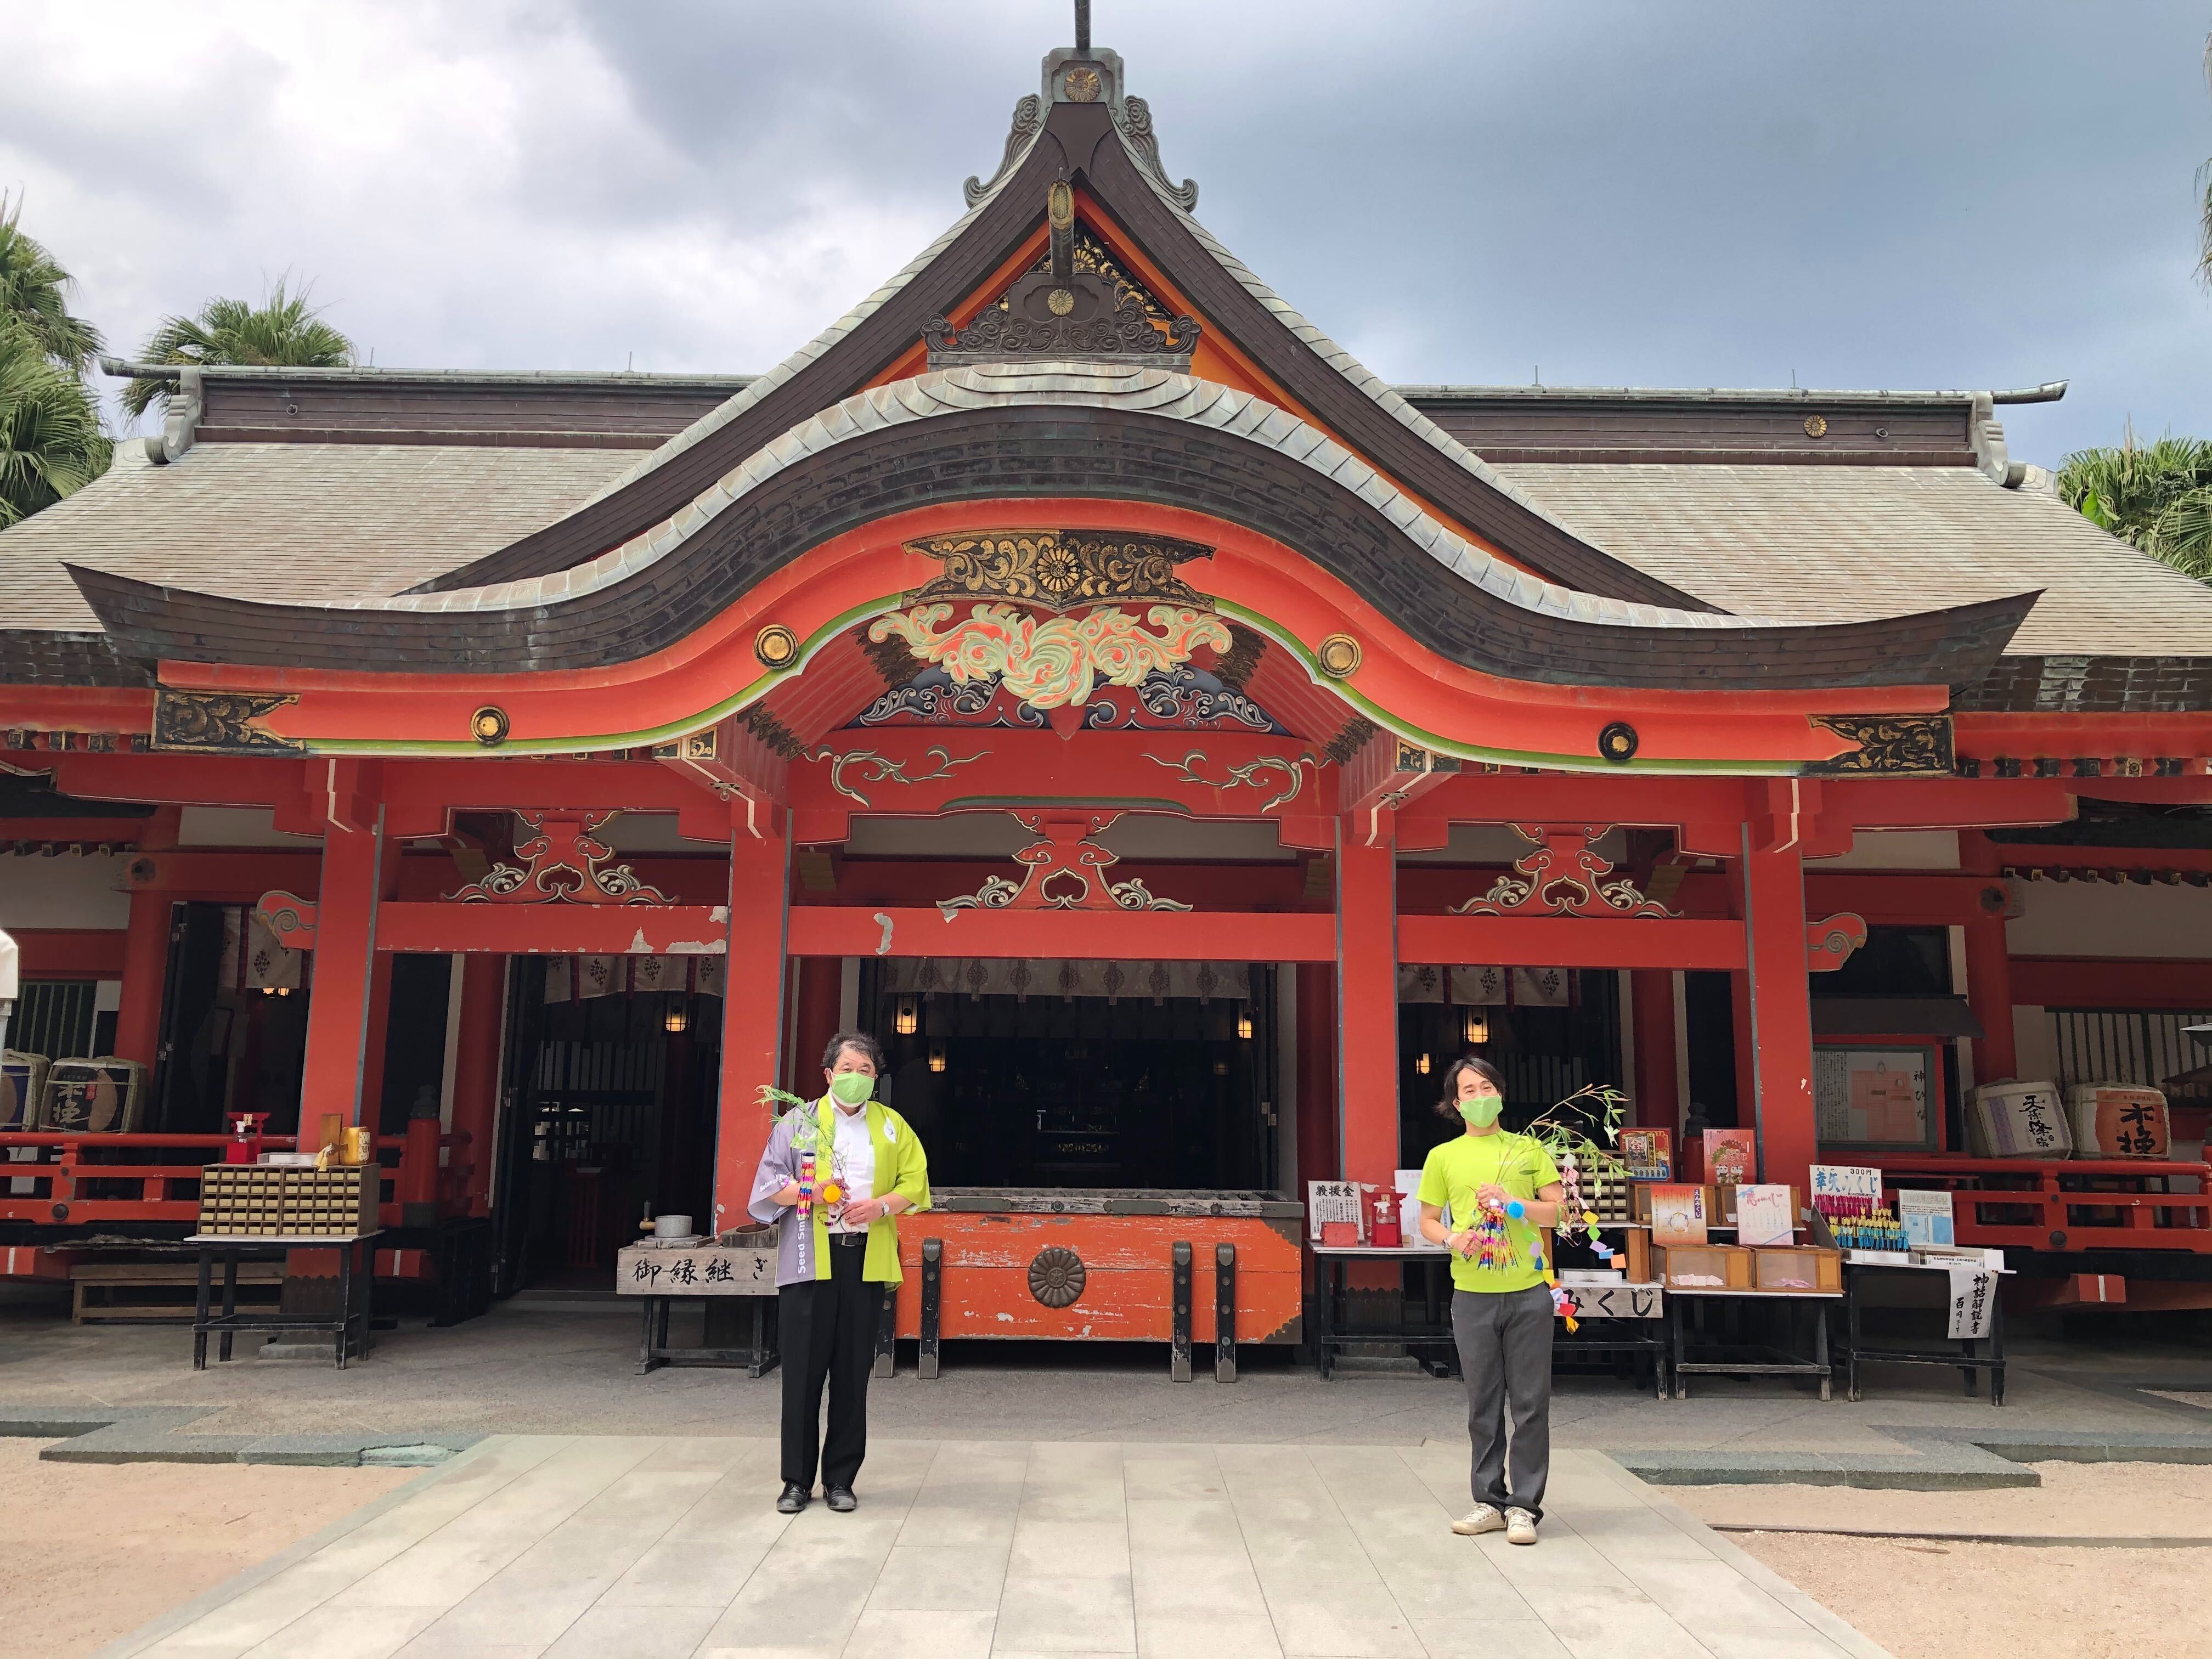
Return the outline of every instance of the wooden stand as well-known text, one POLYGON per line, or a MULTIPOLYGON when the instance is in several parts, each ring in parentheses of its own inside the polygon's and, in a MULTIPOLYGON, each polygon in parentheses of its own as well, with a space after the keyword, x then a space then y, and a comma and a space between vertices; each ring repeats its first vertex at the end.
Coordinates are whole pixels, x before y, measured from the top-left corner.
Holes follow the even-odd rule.
POLYGON ((197 1234, 183 1242, 198 1249, 198 1295, 193 1322, 193 1370, 205 1370, 208 1335, 219 1337, 218 1357, 222 1363, 231 1360, 234 1334, 248 1330, 329 1334, 333 1337, 335 1364, 343 1370, 351 1357, 366 1358, 369 1352, 374 1241, 380 1233, 372 1231, 345 1237, 233 1237, 197 1234), (295 1249, 335 1250, 338 1261, 338 1308, 330 1315, 289 1315, 273 1311, 237 1310, 240 1261, 246 1255, 295 1249), (217 1256, 223 1263, 222 1306, 219 1314, 211 1312, 211 1272, 217 1256))

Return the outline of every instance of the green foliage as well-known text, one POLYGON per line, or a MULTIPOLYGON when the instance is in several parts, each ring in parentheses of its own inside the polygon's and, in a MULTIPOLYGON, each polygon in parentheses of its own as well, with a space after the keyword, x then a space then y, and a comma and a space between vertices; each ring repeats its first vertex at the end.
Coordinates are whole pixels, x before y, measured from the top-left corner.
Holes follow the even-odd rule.
POLYGON ((68 311, 67 295, 75 280, 42 244, 20 229, 21 198, 11 207, 6 196, 0 194, 0 317, 12 323, 44 357, 74 375, 82 375, 103 343, 98 330, 68 311))
POLYGON ((2057 494, 2090 520, 2154 557, 2201 580, 2212 580, 2212 441, 2166 436, 2144 447, 2134 443, 2131 434, 2120 447, 2082 451, 2069 456, 2055 478, 2057 494))
MULTIPOLYGON (((280 280, 257 307, 242 301, 217 298, 206 302, 196 317, 171 316, 164 320, 142 348, 138 362, 187 366, 229 365, 329 368, 347 366, 353 361, 354 349, 349 338, 320 319, 320 313, 308 305, 306 289, 292 294, 280 280)), ((159 400, 166 406, 167 394, 160 381, 135 380, 123 394, 124 405, 135 417, 159 400)))
POLYGON ((1557 1165, 1563 1154, 1571 1154, 1586 1168, 1600 1158, 1613 1156, 1606 1149, 1614 1143, 1629 1101, 1622 1092, 1607 1085, 1589 1085, 1555 1104, 1528 1125, 1522 1133, 1540 1143, 1557 1165), (1594 1137, 1601 1133, 1607 1145, 1601 1147, 1594 1137))
POLYGON ((40 339, 13 319, 0 319, 0 530, 76 491, 105 472, 112 457, 112 443, 101 429, 96 405, 81 380, 50 359, 40 339))

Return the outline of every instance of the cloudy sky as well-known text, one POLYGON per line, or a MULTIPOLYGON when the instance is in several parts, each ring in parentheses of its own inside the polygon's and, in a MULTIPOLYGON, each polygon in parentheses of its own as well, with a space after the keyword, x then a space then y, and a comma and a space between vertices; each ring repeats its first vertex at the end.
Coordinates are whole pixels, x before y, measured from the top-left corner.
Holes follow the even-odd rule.
MULTIPOLYGON (((1821 8, 1755 0, 1096 0, 1096 32, 1153 106, 1170 173, 1200 182, 1200 217, 1291 301, 1394 380, 1666 386, 2010 386, 2070 377, 2064 403, 2007 416, 2015 453, 2041 462, 2135 429, 2212 434, 2212 297, 2192 282, 2197 167, 2212 152, 2212 109, 2201 58, 2212 0, 1862 0, 1821 8)), ((990 172, 1042 52, 1073 40, 1067 0, 378 0, 376 4, 0 1, 0 187, 28 197, 24 222, 80 276, 80 307, 120 348, 136 345, 161 316, 289 273, 380 366, 735 371, 765 368, 844 309, 958 216, 962 178, 990 172)))

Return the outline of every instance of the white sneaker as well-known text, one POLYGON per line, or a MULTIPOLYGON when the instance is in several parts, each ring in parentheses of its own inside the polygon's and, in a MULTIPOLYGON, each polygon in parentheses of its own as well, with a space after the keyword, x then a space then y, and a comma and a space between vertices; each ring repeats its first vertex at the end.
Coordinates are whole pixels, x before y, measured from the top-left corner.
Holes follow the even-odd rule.
POLYGON ((1504 1521, 1509 1543, 1516 1545, 1534 1545, 1537 1541, 1537 1521, 1528 1510, 1516 1507, 1506 1510, 1504 1521))
POLYGON ((1452 1531, 1459 1535, 1474 1536, 1499 1530, 1508 1527, 1507 1518, 1495 1507, 1487 1504, 1480 1504, 1452 1524, 1452 1531))

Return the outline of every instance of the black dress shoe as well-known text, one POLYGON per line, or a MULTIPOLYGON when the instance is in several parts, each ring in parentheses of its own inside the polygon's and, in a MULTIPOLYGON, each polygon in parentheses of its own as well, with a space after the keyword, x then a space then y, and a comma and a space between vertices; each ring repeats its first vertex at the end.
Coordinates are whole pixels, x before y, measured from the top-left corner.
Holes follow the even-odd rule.
POLYGON ((793 1515, 799 1513, 807 1506, 811 1498, 811 1489, 794 1482, 787 1482, 776 1502, 776 1510, 781 1514, 793 1515))
POLYGON ((829 1509, 835 1512, 849 1513, 857 1508, 857 1499, 852 1487, 834 1486, 826 1489, 826 1499, 829 1509))

